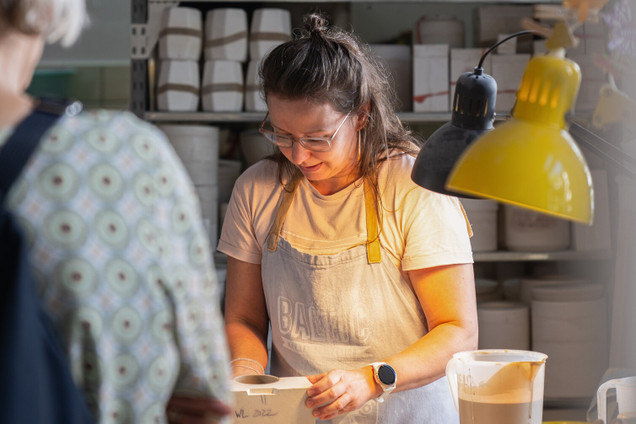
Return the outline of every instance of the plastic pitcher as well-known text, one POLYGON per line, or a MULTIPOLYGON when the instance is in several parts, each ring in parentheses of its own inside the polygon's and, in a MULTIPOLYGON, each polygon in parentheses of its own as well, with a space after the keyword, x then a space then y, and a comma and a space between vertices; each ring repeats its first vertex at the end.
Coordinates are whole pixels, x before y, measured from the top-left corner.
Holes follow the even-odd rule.
POLYGON ((607 415, 607 391, 614 388, 616 392, 616 399, 618 410, 617 422, 628 423, 636 422, 636 376, 628 377, 613 379, 607 381, 600 385, 597 392, 598 418, 605 423, 609 422, 607 415))
POLYGON ((451 390, 455 406, 459 410, 460 424, 490 424, 495 423, 518 424, 541 424, 542 420, 546 354, 537 352, 520 350, 489 349, 456 353, 446 366, 446 374, 451 390))

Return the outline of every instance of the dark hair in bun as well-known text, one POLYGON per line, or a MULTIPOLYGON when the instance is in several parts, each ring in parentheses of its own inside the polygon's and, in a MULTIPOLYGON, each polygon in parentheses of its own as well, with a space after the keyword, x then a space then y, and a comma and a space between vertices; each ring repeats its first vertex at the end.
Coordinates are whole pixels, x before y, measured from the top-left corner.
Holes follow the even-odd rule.
MULTIPOLYGON (((367 118, 367 124, 360 132, 360 173, 375 182, 377 163, 385 158, 387 151, 397 150, 413 154, 417 151, 418 140, 405 129, 395 113, 395 97, 390 76, 383 64, 370 50, 369 46, 353 34, 336 27, 330 27, 326 18, 321 13, 311 13, 304 16, 302 28, 295 31, 293 39, 274 48, 262 61, 260 73, 265 99, 270 96, 296 100, 303 99, 320 104, 328 103, 343 114, 351 112, 367 118)), ((285 174, 293 176, 295 168, 279 151, 273 159, 280 163, 281 180, 285 174)))

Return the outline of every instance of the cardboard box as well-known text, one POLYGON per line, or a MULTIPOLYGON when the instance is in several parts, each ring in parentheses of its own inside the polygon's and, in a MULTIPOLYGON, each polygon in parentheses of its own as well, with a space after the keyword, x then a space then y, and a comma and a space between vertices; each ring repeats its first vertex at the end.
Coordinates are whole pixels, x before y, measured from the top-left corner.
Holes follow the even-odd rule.
POLYGON ((507 6, 499 5, 493 5, 491 6, 482 6, 477 9, 476 24, 476 43, 482 46, 489 46, 495 43, 499 34, 512 34, 523 30, 521 20, 525 17, 532 18, 533 14, 533 5, 511 5, 507 6))
POLYGON ((418 112, 446 112, 450 111, 449 100, 449 46, 445 44, 432 44, 430 45, 413 45, 413 111, 418 112))
POLYGON ((517 53, 517 42, 518 38, 514 37, 502 42, 505 38, 512 34, 498 34, 497 39, 497 43, 503 42, 496 48, 496 54, 513 54, 517 53))
POLYGON ((500 55, 496 54, 492 56, 492 72, 491 76, 497 81, 498 86, 495 113, 510 114, 516 99, 516 93, 519 87, 525 69, 530 58, 530 54, 500 55))
POLYGON ((373 52, 384 61, 387 66, 393 80, 395 92, 399 101, 398 110, 403 111, 407 111, 411 110, 412 102, 411 100, 413 91, 412 86, 413 79, 412 74, 413 67, 411 50, 410 46, 394 44, 371 44, 370 46, 373 52))
POLYGON ((303 424, 315 424, 315 419, 310 408, 305 407, 306 390, 312 385, 306 377, 277 377, 269 375, 247 375, 238 377, 232 381, 232 391, 234 395, 234 424, 282 424, 286 423, 303 424))

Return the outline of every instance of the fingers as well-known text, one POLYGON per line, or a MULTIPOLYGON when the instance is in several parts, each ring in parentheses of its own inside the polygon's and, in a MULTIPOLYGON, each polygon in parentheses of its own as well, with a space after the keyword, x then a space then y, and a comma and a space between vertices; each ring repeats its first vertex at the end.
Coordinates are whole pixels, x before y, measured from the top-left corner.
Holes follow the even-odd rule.
POLYGON ((345 392, 340 396, 330 403, 326 405, 318 407, 313 410, 313 415, 318 418, 322 420, 328 420, 344 413, 357 409, 353 401, 353 397, 349 393, 345 392))
POLYGON ((369 387, 369 381, 363 369, 348 371, 336 370, 323 374, 306 377, 314 384, 307 391, 308 397, 306 401, 306 406, 314 408, 313 415, 322 420, 327 420, 344 413, 352 411, 359 408, 373 396, 372 388, 369 387))

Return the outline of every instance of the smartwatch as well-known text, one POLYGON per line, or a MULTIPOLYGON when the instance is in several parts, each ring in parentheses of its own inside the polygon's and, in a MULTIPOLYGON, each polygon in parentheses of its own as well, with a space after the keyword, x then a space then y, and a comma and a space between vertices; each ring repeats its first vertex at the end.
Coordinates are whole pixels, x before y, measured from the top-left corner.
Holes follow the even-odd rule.
POLYGON ((377 362, 370 364, 373 368, 373 372, 375 381, 379 384, 383 391, 382 395, 376 399, 379 403, 383 402, 385 397, 395 389, 397 381, 397 375, 394 369, 385 362, 377 362))

